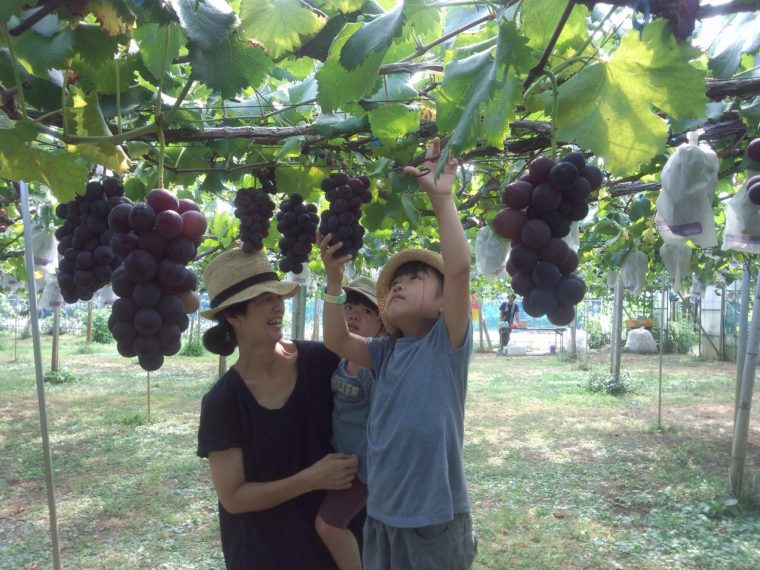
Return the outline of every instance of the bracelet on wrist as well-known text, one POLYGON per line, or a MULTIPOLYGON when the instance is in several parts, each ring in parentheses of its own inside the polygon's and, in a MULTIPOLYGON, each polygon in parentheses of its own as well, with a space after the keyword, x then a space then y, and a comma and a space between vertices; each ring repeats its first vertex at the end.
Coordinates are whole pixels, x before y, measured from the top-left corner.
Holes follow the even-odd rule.
POLYGON ((323 301, 336 304, 344 304, 346 300, 346 294, 343 290, 339 295, 331 295, 327 293, 327 287, 325 286, 322 290, 322 295, 323 301))

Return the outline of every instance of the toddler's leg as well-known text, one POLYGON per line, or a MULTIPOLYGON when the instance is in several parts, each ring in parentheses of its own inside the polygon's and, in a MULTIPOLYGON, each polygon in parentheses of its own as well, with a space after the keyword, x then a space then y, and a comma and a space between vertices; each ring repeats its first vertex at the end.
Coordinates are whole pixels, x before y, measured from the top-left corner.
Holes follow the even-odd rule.
POLYGON ((346 528, 337 528, 325 522, 319 514, 316 520, 316 529, 318 534, 330 552, 336 564, 340 570, 362 570, 361 557, 357 541, 352 532, 346 528))

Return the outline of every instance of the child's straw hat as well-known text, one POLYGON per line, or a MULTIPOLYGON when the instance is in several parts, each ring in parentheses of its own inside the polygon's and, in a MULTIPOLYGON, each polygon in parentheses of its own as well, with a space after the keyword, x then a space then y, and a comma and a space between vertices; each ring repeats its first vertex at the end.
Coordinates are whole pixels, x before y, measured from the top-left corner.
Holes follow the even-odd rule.
POLYGON ((430 251, 422 249, 405 249, 392 256, 382 269, 377 282, 377 295, 379 312, 387 333, 396 336, 400 331, 388 322, 385 311, 385 303, 390 287, 390 285, 395 273, 401 266, 409 262, 418 261, 434 268, 442 274, 444 273, 444 267, 443 260, 440 254, 430 251))

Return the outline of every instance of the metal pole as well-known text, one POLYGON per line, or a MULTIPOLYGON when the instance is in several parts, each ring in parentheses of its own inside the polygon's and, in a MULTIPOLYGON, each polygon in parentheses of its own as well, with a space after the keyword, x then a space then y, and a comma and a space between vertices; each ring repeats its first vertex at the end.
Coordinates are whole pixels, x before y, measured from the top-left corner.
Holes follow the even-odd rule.
POLYGON ((621 344, 622 322, 624 291, 622 279, 618 278, 615 287, 615 297, 614 324, 615 336, 613 346, 612 370, 611 371, 615 379, 618 379, 620 375, 621 359, 621 344))
POLYGON ((739 402, 743 373, 748 333, 749 300, 750 292, 750 265, 748 261, 744 265, 743 275, 742 276, 739 327, 739 335, 737 344, 735 400, 735 419, 739 406, 739 402))
POLYGON ((29 212, 29 203, 28 186, 22 180, 19 185, 25 242, 25 261, 33 343, 40 422, 45 469, 53 559, 55 570, 61 570, 61 561, 54 480, 51 451, 48 430, 40 336, 37 306, 31 231, 31 222, 29 212))
POLYGON ((93 339, 93 301, 89 300, 87 303, 87 311, 86 334, 86 344, 92 343, 93 339))
POLYGON ((483 325, 483 319, 480 301, 476 295, 475 297, 475 301, 477 305, 478 309, 479 338, 480 348, 480 352, 484 351, 483 325))
POLYGON ((14 357, 13 362, 16 362, 18 360, 17 355, 18 330, 18 306, 16 306, 14 312, 14 357))
POLYGON ((219 356, 218 369, 218 376, 220 377, 226 373, 227 369, 227 360, 226 356, 221 355, 219 356))
POLYGON ((53 329, 52 344, 51 367, 51 372, 57 372, 59 369, 59 352, 60 332, 59 334, 60 326, 60 309, 57 307, 53 309, 53 329))
POLYGON ((721 289, 721 297, 720 320, 720 326, 719 330, 720 340, 719 344, 720 348, 720 360, 725 362, 725 332, 724 327, 725 319, 726 297, 726 288, 724 285, 721 289))
POLYGON ((151 408, 150 377, 150 371, 146 371, 147 377, 147 423, 150 423, 151 413, 151 408))
POLYGON ((663 285, 661 304, 660 330, 659 363, 658 394, 658 409, 657 424, 658 430, 661 429, 662 409, 662 381, 663 359, 664 347, 667 337, 665 318, 665 310, 667 299, 667 289, 663 285))
POLYGON ((304 339, 305 317, 306 293, 306 286, 299 285, 297 294, 293 297, 292 306, 291 339, 304 339))

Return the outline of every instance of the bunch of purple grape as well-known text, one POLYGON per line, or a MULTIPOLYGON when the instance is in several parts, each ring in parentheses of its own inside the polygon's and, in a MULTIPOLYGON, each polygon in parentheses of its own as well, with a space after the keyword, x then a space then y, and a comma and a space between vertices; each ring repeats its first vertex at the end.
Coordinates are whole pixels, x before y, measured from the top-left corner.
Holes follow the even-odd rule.
POLYGON ((321 182, 321 188, 326 192, 326 198, 330 204, 329 209, 321 213, 321 219, 319 227, 319 233, 324 236, 328 234, 332 234, 330 245, 339 242, 343 242, 343 246, 334 254, 338 257, 350 254, 355 257, 363 245, 363 237, 365 230, 360 224, 362 205, 370 202, 372 198, 370 190, 370 179, 364 175, 353 179, 344 173, 334 173, 321 182))
POLYGON ((55 235, 58 240, 58 253, 64 257, 59 264, 57 279, 64 300, 68 303, 73 303, 79 300, 90 300, 96 291, 111 281, 112 272, 121 264, 121 258, 109 247, 113 232, 108 227, 108 216, 113 209, 123 205, 130 208, 131 201, 124 196, 124 187, 117 178, 107 178, 102 181, 91 181, 86 185, 85 195, 78 195, 72 202, 58 204, 55 211, 57 217, 65 221, 56 231, 55 235))
POLYGON ((319 219, 317 215, 317 207, 313 204, 306 204, 302 195, 297 193, 292 193, 281 202, 280 209, 276 214, 277 230, 284 236, 279 240, 278 245, 283 256, 279 263, 280 270, 284 272, 292 272, 299 275, 303 269, 303 264, 307 262, 309 254, 315 241, 315 235, 319 219))
MULTIPOLYGON (((751 177, 747 182, 747 188, 750 201, 754 204, 760 206, 760 175, 751 177)), ((747 155, 750 160, 760 164, 760 137, 752 140, 749 144, 747 150, 747 155)), ((758 125, 758 130, 760 130, 760 125, 758 125)))
POLYGON ((757 175, 750 178, 747 182, 747 188, 750 201, 755 205, 760 206, 760 175, 757 175))
POLYGON ((112 286, 115 294, 120 297, 113 305, 108 324, 120 354, 129 358, 137 356, 140 366, 147 371, 157 370, 163 365, 164 357, 176 354, 181 346, 181 333, 188 328, 189 320, 187 314, 199 309, 199 297, 193 292, 197 287, 197 277, 187 265, 194 257, 207 226, 205 218, 196 204, 190 200, 179 200, 167 190, 155 189, 146 196, 146 203, 122 204, 112 209, 108 217, 108 224, 113 233, 111 249, 124 260, 121 267, 112 274, 112 286))
POLYGON ((263 249, 263 241, 269 234, 270 221, 276 206, 265 189, 245 188, 240 188, 237 193, 234 203, 236 207, 234 214, 240 221, 240 229, 239 238, 242 243, 242 249, 247 253, 263 249))
POLYGON ((585 281, 574 273, 578 266, 578 256, 562 238, 569 234, 571 222, 585 219, 589 211, 588 196, 602 184, 603 173, 593 165, 588 165, 580 152, 570 152, 557 161, 549 157, 539 156, 530 163, 527 173, 505 188, 502 198, 505 207, 494 218, 493 229, 500 236, 513 242, 506 268, 512 279, 512 287, 516 294, 523 296, 523 309, 529 315, 536 317, 546 315, 553 324, 560 326, 569 324, 575 320, 575 306, 584 298, 586 290, 585 281))

